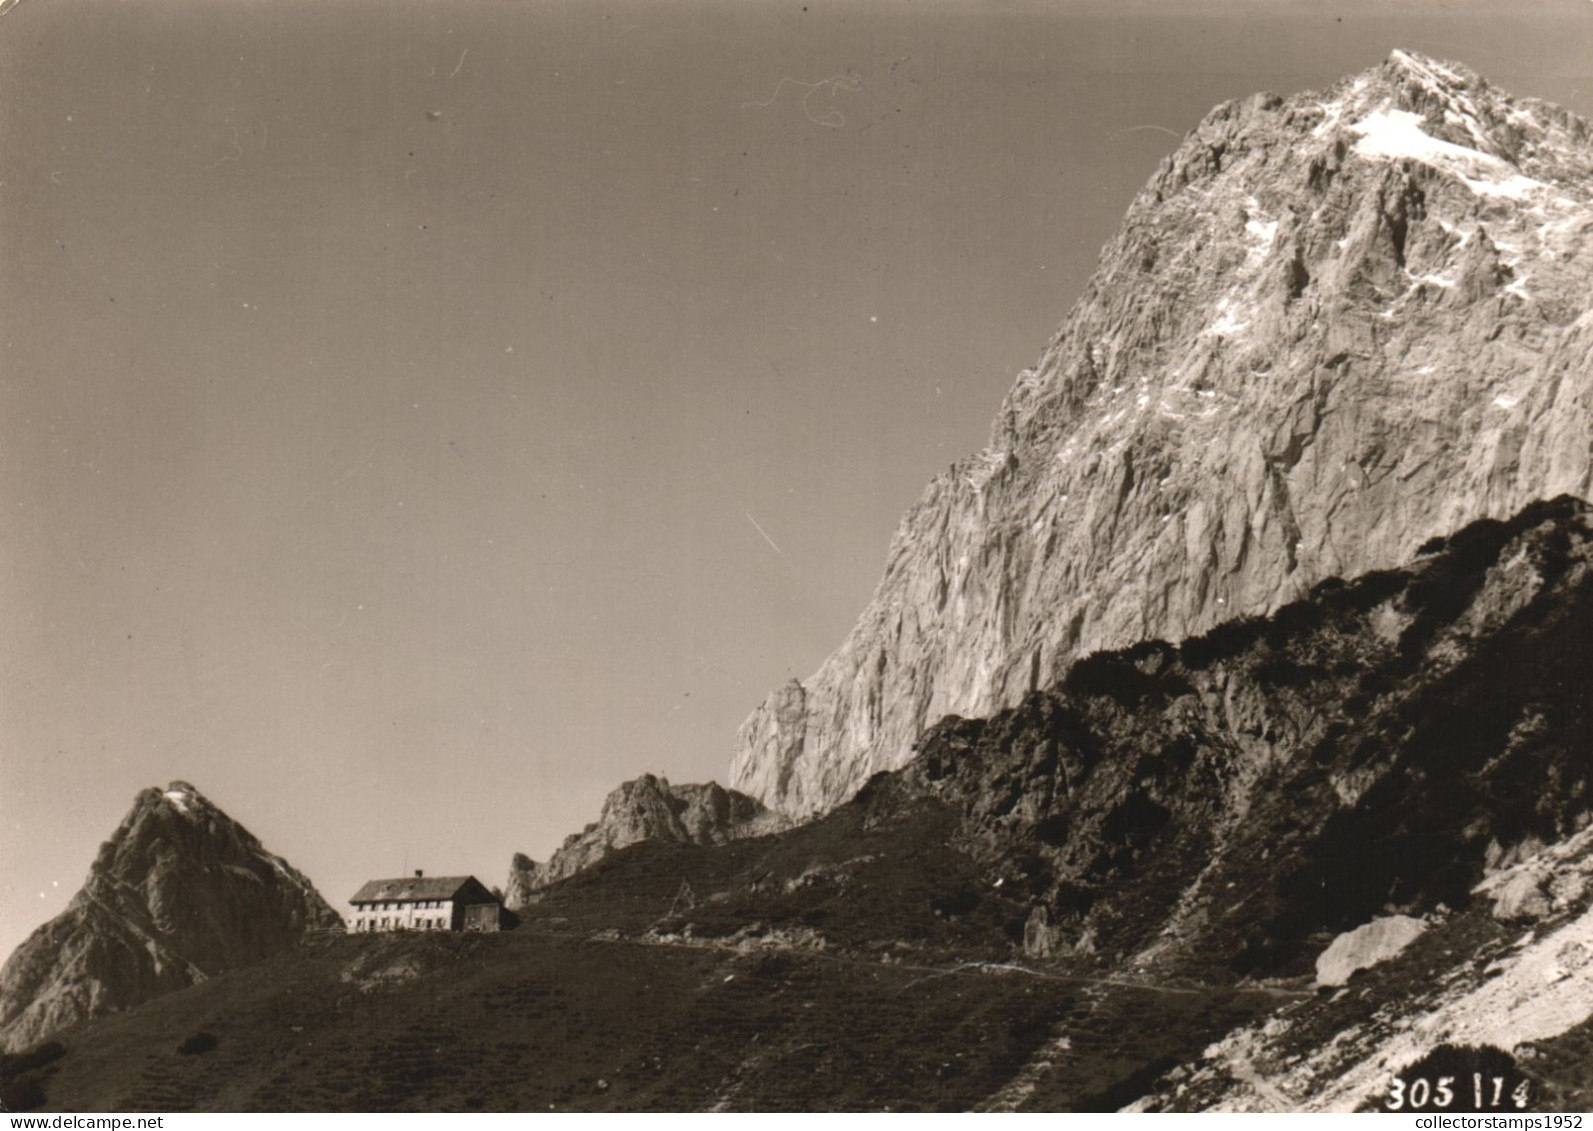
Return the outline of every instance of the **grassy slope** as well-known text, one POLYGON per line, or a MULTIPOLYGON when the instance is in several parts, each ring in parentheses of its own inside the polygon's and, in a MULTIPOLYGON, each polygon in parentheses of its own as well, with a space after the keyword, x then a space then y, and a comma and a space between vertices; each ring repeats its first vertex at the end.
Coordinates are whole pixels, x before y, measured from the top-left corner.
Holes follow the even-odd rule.
POLYGON ((527 930, 494 936, 346 936, 228 975, 66 1035, 67 1054, 44 1071, 48 1107, 76 1110, 442 1110, 833 1109, 960 1110, 975 1106, 1009 1080, 1063 1018, 1097 1018, 1092 1036, 1074 1035, 1083 1056, 1065 1087, 1069 1106, 1105 1104, 1105 1091, 1151 1060, 1189 1051, 1235 1020, 1232 994, 1214 995, 1225 1021, 1219 1026, 1204 996, 1096 986, 1074 980, 787 951, 751 952, 543 935, 527 930), (183 1056, 178 1046, 198 1032, 216 1037, 213 1051, 183 1056), (1143 1021, 1131 1039, 1121 1022, 1143 1021))

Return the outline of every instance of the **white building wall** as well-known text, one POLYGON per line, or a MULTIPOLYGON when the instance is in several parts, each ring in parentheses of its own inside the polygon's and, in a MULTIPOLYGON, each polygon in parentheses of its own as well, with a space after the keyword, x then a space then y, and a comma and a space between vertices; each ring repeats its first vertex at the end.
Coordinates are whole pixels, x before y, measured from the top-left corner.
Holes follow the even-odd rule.
POLYGON ((389 901, 355 907, 347 928, 354 932, 405 930, 448 930, 452 927, 454 911, 452 900, 411 902, 389 901))

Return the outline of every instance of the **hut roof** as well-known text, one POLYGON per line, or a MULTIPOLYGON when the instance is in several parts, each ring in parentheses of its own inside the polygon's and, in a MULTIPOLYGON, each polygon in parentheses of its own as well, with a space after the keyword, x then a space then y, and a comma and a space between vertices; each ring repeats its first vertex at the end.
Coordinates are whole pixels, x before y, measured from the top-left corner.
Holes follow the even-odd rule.
POLYGON ((454 899, 468 885, 483 886, 472 876, 453 876, 449 877, 411 877, 368 881, 350 899, 351 904, 378 902, 411 902, 454 899))

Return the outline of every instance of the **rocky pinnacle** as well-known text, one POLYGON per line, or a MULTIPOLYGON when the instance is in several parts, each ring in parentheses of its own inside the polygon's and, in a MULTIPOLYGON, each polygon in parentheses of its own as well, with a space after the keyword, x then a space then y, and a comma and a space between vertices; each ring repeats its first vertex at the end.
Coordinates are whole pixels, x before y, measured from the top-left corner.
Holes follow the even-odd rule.
POLYGON ((63 913, 36 929, 0 968, 0 1050, 17 1050, 88 1018, 120 1010, 205 980, 220 971, 250 963, 298 942, 309 929, 338 927, 342 920, 301 873, 263 848, 257 839, 185 782, 173 782, 165 789, 144 789, 114 835, 102 845, 84 884, 63 913))

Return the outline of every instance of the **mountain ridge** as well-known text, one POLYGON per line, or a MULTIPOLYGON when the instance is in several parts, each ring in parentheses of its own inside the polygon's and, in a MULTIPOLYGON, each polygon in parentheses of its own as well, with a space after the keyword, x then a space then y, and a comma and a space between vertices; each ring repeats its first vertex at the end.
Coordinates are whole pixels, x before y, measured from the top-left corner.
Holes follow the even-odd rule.
POLYGON ((1424 541, 1475 518, 1506 516, 1533 498, 1588 492, 1593 305, 1582 282, 1593 272, 1593 136, 1586 122, 1545 102, 1513 99, 1462 67, 1403 52, 1318 94, 1258 95, 1217 106, 1157 170, 1102 253, 1099 269, 1034 368, 1020 374, 993 422, 990 446, 935 479, 899 524, 878 589, 844 642, 813 676, 775 690, 739 730, 729 784, 793 816, 821 812, 847 798, 872 772, 905 764, 919 732, 943 714, 982 716, 1057 678, 1074 656, 1147 638, 1191 636, 1233 616, 1270 612, 1326 577, 1395 565, 1424 541))

